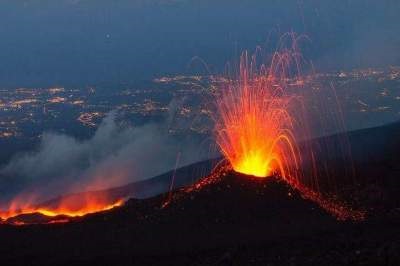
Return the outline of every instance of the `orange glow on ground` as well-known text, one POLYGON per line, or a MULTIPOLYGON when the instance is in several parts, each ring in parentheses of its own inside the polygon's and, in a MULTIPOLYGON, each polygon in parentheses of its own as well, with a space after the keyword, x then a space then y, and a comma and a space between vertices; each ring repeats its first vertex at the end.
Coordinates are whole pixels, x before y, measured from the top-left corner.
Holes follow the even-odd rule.
POLYGON ((120 206, 124 203, 122 199, 118 200, 111 200, 105 195, 101 195, 91 196, 90 193, 82 193, 82 195, 78 197, 77 196, 69 197, 68 196, 63 199, 54 206, 32 206, 26 202, 25 204, 16 200, 11 203, 7 211, 0 211, 0 218, 4 221, 10 218, 26 214, 32 214, 36 213, 44 215, 50 217, 63 216, 74 217, 78 217, 97 212, 109 210, 116 207, 120 206))

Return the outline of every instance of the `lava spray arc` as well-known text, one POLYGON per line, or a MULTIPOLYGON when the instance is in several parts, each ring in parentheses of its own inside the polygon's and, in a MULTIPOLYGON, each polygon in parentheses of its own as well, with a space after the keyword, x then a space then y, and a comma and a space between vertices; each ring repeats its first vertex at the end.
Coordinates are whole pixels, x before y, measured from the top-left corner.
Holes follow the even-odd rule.
POLYGON ((291 76, 293 70, 290 68, 294 65, 298 67, 301 59, 294 46, 290 49, 281 49, 273 54, 270 65, 257 65, 257 52, 250 57, 246 51, 240 57, 238 78, 229 78, 217 98, 217 114, 215 122, 216 141, 225 158, 230 162, 234 170, 238 172, 259 177, 265 177, 278 172, 285 178, 296 175, 299 170, 301 157, 297 143, 298 139, 296 128, 298 120, 294 115, 294 108, 299 102, 298 96, 287 94, 287 82, 300 82, 300 75, 291 76))
MULTIPOLYGON (((305 36, 298 36, 292 32, 281 37, 277 50, 267 60, 268 64, 257 62, 258 56, 263 54, 259 47, 253 55, 243 52, 238 63, 236 74, 230 75, 220 84, 220 89, 216 94, 215 137, 220 150, 235 172, 263 178, 273 175, 279 176, 290 185, 302 192, 304 196, 316 202, 340 219, 359 219, 363 217, 363 212, 354 211, 335 199, 339 196, 336 190, 337 186, 335 176, 346 176, 341 174, 346 171, 347 165, 351 159, 348 153, 349 149, 346 134, 336 138, 334 143, 326 142, 322 139, 312 139, 319 134, 312 130, 318 124, 323 126, 328 123, 329 117, 321 117, 319 110, 326 110, 325 106, 317 106, 325 100, 314 96, 303 86, 312 75, 305 76, 301 74, 302 65, 307 64, 299 51, 298 42, 305 36), (343 169, 333 165, 332 158, 337 155, 343 160, 343 169)), ((340 110, 338 103, 335 108, 340 110)))

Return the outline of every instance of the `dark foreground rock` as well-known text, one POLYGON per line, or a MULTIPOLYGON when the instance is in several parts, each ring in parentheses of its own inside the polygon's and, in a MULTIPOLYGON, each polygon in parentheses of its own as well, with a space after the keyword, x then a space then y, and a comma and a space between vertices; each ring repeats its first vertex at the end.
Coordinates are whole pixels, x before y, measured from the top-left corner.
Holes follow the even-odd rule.
POLYGON ((210 182, 201 181, 200 185, 146 199, 132 199, 123 206, 112 210, 75 219, 68 223, 20 226, 0 225, 0 265, 400 265, 400 160, 398 156, 400 128, 398 124, 387 127, 383 130, 375 129, 350 135, 356 142, 355 152, 364 155, 359 161, 356 157, 358 178, 356 186, 342 194, 358 208, 362 207, 367 213, 363 221, 339 221, 316 203, 308 199, 285 183, 273 177, 262 179, 227 172, 210 182), (379 142, 370 158, 360 150, 376 138, 379 142))
POLYGON ((339 221, 315 203, 304 198, 285 183, 274 178, 262 179, 239 175, 231 172, 212 183, 204 185, 189 192, 184 190, 144 200, 131 200, 124 206, 107 212, 87 216, 64 224, 18 226, 0 226, 0 260, 3 265, 86 265, 94 263, 100 264, 125 265, 276 265, 398 265, 400 261, 399 251, 400 247, 400 209, 388 210, 379 216, 373 215, 362 221, 339 221))

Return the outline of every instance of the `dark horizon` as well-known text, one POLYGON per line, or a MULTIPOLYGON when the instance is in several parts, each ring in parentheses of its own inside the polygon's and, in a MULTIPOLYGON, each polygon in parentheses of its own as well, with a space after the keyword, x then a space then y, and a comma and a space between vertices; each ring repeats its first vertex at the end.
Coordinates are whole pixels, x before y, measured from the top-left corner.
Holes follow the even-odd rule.
MULTIPOLYGON (((274 1, 205 1, 189 0, 163 1, 159 0, 139 1, 120 0, 116 1, 65 0, 53 1, 6 1, 1 4, 0 13, 0 27, 0 87, 81 86, 102 84, 117 85, 123 83, 137 83, 167 74, 204 73, 202 66, 187 67, 190 61, 196 55, 209 64, 213 72, 221 73, 225 64, 243 49, 253 50, 256 46, 265 44, 271 31, 277 30, 281 33, 292 31, 309 36, 311 41, 304 44, 302 49, 306 59, 312 61, 318 71, 336 70, 360 67, 376 67, 400 64, 399 48, 400 44, 400 20, 398 13, 400 3, 396 1, 342 1, 338 4, 311 0, 286 2, 274 1)), ((274 48, 277 40, 271 39, 268 46, 274 48)))

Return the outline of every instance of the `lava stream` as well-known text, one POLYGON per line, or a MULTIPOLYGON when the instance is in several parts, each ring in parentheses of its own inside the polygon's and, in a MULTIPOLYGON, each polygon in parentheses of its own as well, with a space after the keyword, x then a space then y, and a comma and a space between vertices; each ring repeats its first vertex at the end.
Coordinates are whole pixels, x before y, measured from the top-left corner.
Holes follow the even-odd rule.
POLYGON ((4 221, 17 216, 37 213, 49 217, 63 216, 74 217, 83 216, 92 213, 109 210, 122 205, 124 201, 120 199, 115 200, 110 198, 106 195, 97 195, 93 196, 90 192, 64 197, 54 203, 49 203, 41 205, 34 205, 22 200, 25 197, 21 197, 21 200, 15 199, 17 200, 12 201, 6 211, 0 211, 0 219, 4 221))

